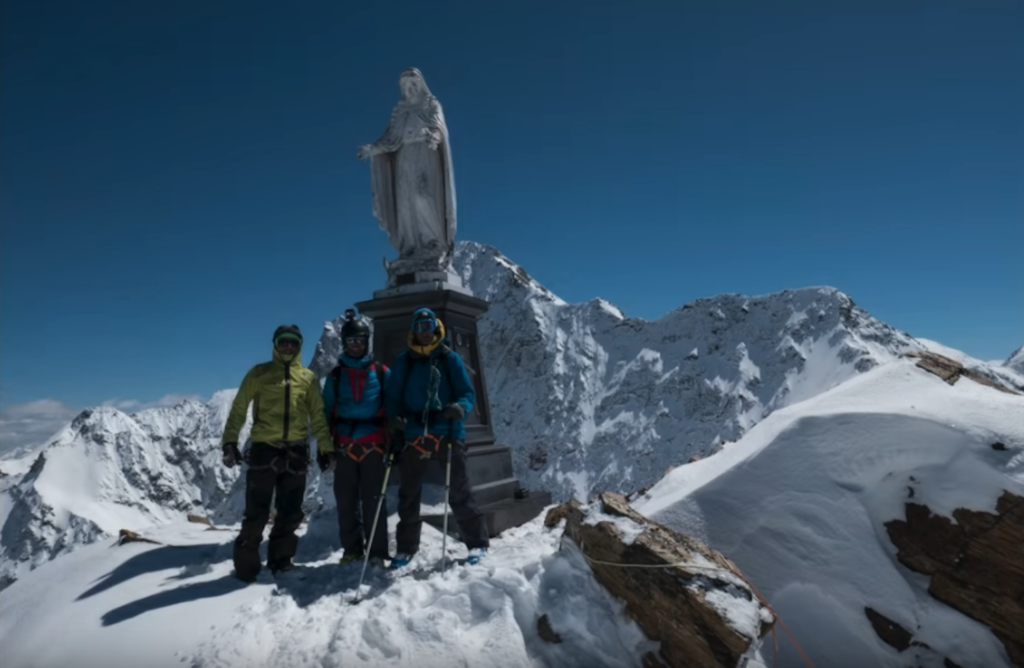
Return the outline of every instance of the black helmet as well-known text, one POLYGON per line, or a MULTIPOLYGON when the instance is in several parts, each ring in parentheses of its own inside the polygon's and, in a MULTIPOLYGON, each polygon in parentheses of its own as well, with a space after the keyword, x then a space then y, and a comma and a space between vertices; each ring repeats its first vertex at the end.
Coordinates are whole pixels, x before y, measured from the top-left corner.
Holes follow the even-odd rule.
POLYGON ((272 339, 275 345, 277 344, 277 340, 283 336, 287 336, 289 338, 297 339, 301 345, 303 339, 299 325, 292 324, 294 325, 282 325, 277 328, 274 333, 272 339))
POLYGON ((366 321, 360 316, 356 316, 354 309, 348 309, 345 313, 345 319, 342 326, 341 333, 342 342, 349 338, 361 338, 368 343, 370 336, 370 328, 366 321))

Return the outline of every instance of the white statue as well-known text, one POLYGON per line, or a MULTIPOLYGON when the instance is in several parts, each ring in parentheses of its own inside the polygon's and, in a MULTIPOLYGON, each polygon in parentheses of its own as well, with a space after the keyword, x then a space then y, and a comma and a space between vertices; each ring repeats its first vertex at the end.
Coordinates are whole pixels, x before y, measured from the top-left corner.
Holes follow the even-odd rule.
POLYGON ((420 271, 450 272, 456 232, 456 197, 448 132, 440 103, 430 92, 420 70, 410 67, 402 73, 399 81, 402 97, 393 111, 389 126, 377 142, 362 147, 357 157, 371 160, 373 212, 399 253, 399 260, 386 266, 392 276, 420 271))

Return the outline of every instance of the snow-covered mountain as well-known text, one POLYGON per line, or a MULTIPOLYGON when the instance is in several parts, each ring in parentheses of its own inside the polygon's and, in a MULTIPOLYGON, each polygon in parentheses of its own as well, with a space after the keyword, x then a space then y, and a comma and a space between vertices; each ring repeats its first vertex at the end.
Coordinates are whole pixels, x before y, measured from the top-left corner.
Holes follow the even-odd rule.
MULTIPOLYGON (((988 364, 882 324, 833 288, 813 288, 757 297, 723 295, 690 303, 654 322, 631 319, 603 299, 574 305, 563 302, 494 248, 464 241, 457 249, 456 267, 474 293, 492 302, 480 325, 481 349, 498 439, 513 448, 518 474, 528 487, 549 489, 559 500, 607 489, 633 494, 641 511, 702 538, 741 565, 825 666, 837 646, 861 665, 940 665, 946 658, 964 665, 1005 665, 1006 655, 985 627, 928 598, 923 577, 900 570, 883 525, 901 517, 904 490, 941 513, 961 506, 988 513, 999 487, 1021 493, 1024 398, 961 380, 951 387, 901 356, 906 352, 937 351, 1003 387, 1024 390, 1018 364, 988 364), (909 654, 893 653, 865 623, 866 606, 911 629, 926 645, 909 654)), ((595 589, 585 564, 568 562, 536 521, 497 540, 494 570, 460 578, 411 579, 385 591, 363 612, 342 614, 332 595, 355 584, 334 565, 337 530, 332 512, 314 513, 301 544, 301 560, 314 565, 314 582, 290 587, 242 587, 230 577, 230 534, 195 535, 199 525, 182 524, 186 513, 204 514, 219 524, 236 524, 242 510, 238 471, 223 468, 217 445, 235 390, 225 390, 206 403, 191 401, 129 415, 108 407, 84 411, 52 441, 19 459, 4 458, 0 482, 2 646, 45 665, 64 665, 74 657, 47 640, 50 626, 79 639, 64 645, 109 658, 105 666, 133 664, 137 656, 116 654, 124 643, 160 636, 159 661, 207 667, 279 659, 278 644, 303 646, 295 665, 335 665, 334 653, 367 665, 381 659, 399 665, 458 656, 472 664, 478 650, 502 665, 599 665, 602 657, 627 666, 644 642, 612 601, 595 589), (149 528, 191 548, 86 546, 123 528, 149 528), (566 645, 549 645, 537 636, 535 614, 547 611, 566 645), (511 642, 499 649, 486 645, 496 632, 511 642), (75 624, 51 613, 54 609, 74 610, 75 624), (601 614, 575 618, 580 604, 601 614), (258 618, 262 635, 242 633, 258 618), (162 634, 158 629, 179 626, 182 634, 162 634), (458 629, 452 640, 438 629, 458 629)), ((326 324, 312 367, 323 376, 340 350, 339 319, 326 324)), ((314 469, 307 495, 311 508, 333 505, 314 469)), ((423 551, 439 549, 439 534, 427 527, 423 551)), ((783 644, 783 665, 798 665, 783 644)))
MULTIPOLYGON (((811 288, 755 297, 723 295, 690 303, 652 322, 626 317, 617 307, 599 298, 584 304, 567 304, 530 277, 527 272, 492 247, 472 242, 459 243, 454 263, 468 288, 492 304, 479 323, 480 343, 497 439, 513 448, 517 474, 527 487, 548 489, 560 501, 574 495, 584 499, 598 489, 628 492, 650 486, 672 467, 716 451, 724 442, 735 441, 772 411, 812 397, 904 353, 931 349, 928 345, 871 317, 842 292, 831 288, 811 288)), ((327 324, 311 368, 325 375, 341 349, 339 319, 327 324)), ((977 371, 1006 385, 1024 389, 1024 377, 972 360, 977 371)))
MULTIPOLYGON (((29 455, 33 462, 24 473, 5 476, 2 482, 2 564, 0 568, 0 585, 5 586, 22 573, 77 546, 117 533, 120 529, 138 527, 179 518, 192 511, 221 511, 231 505, 233 522, 241 503, 227 504, 239 470, 222 467, 219 441, 235 390, 218 392, 207 404, 188 400, 170 408, 152 408, 130 415, 108 406, 81 412, 51 443, 29 455)), ((25 470, 16 459, 11 468, 17 473, 25 470)))
MULTIPOLYGON (((654 322, 628 318, 603 299, 575 306, 562 301, 493 247, 461 241, 456 252, 456 267, 472 291, 492 303, 480 323, 480 343, 498 439, 513 448, 517 473, 527 487, 548 489, 558 501, 600 490, 632 492, 652 485, 670 469, 737 439, 771 412, 811 397, 905 352, 930 347, 872 318, 842 293, 830 288, 805 289, 758 297, 725 295, 688 304, 654 322)), ((235 390, 225 390, 206 403, 187 401, 171 408, 151 409, 129 415, 108 407, 83 412, 55 440, 26 459, 2 462, 2 557, 0 586, 42 561, 103 535, 192 512, 229 524, 239 518, 243 502, 235 483, 238 472, 221 467, 217 445, 235 390)), ((323 376, 340 353, 340 320, 327 322, 311 367, 323 376)), ((976 362, 978 372, 1024 389, 1024 378, 1009 369, 976 362)), ((315 470, 308 495, 309 507, 332 506, 332 495, 322 493, 315 470)))
POLYGON ((1020 346, 1004 363, 1004 366, 1019 374, 1024 375, 1024 346, 1020 346))

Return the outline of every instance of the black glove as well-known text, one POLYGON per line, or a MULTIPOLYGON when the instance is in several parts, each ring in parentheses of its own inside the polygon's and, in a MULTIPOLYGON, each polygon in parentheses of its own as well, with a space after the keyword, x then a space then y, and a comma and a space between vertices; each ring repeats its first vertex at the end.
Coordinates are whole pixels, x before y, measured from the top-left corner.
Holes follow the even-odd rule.
POLYGON ((318 452, 317 457, 317 464, 322 473, 330 473, 334 471, 337 459, 337 452, 318 452))
POLYGON ((225 466, 230 468, 241 464, 243 460, 242 455, 238 447, 237 443, 226 443, 222 445, 222 461, 225 466))
POLYGON ((396 433, 404 431, 406 424, 406 418, 399 416, 392 416, 387 419, 386 428, 387 432, 392 435, 396 433))
POLYGON ((458 403, 451 403, 441 412, 441 417, 447 420, 454 421, 460 421, 465 418, 466 412, 463 406, 458 403))

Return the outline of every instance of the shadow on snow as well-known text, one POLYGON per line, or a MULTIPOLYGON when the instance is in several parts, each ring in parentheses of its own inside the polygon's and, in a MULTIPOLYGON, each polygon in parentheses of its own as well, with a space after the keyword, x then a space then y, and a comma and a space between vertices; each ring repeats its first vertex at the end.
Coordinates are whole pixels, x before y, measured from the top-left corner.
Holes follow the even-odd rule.
POLYGON ((224 556, 230 557, 231 543, 181 546, 171 546, 165 545, 154 548, 133 556, 120 564, 113 570, 100 578, 92 587, 78 596, 77 600, 85 599, 114 587, 143 574, 167 570, 194 568, 196 564, 210 563, 222 560, 224 556))

